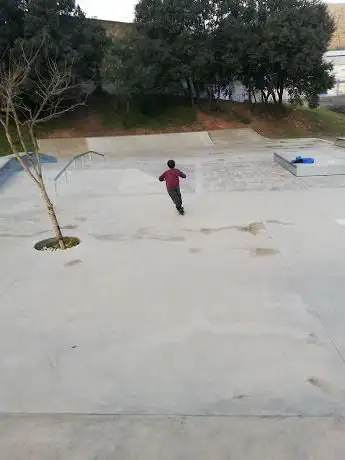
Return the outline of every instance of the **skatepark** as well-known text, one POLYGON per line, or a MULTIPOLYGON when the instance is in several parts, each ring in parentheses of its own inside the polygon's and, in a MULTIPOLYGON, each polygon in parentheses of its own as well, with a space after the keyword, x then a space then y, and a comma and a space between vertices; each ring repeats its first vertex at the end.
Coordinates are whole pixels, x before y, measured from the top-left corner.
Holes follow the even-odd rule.
POLYGON ((344 305, 345 239, 344 176, 345 148, 320 139, 267 140, 249 129, 115 138, 50 139, 40 140, 40 149, 48 157, 43 167, 47 185, 65 235, 78 237, 82 244, 68 251, 34 251, 34 243, 51 236, 50 223, 34 185, 22 170, 8 167, 9 157, 0 158, 0 253, 4 262, 0 266, 0 450, 4 459, 42 459, 125 460, 227 459, 332 460, 344 458, 345 374, 344 305), (186 216, 178 215, 158 178, 171 157, 188 176, 181 184, 186 216), (274 153, 289 159, 300 154, 317 158, 314 172, 296 176, 274 160, 274 153))

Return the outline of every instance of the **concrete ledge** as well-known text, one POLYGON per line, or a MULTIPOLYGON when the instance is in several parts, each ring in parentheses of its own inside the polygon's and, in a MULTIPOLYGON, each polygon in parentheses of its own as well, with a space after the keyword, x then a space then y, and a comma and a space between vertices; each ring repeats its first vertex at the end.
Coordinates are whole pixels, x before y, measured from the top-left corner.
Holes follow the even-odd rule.
MULTIPOLYGON (((22 167, 14 154, 11 154, 0 158, 0 188, 8 183, 13 177, 16 172, 22 171, 22 167)), ((53 163, 57 162, 56 158, 50 155, 46 154, 40 154, 40 160, 42 164, 53 163)), ((25 162, 27 162, 27 156, 21 153, 20 155, 25 162)))
POLYGON ((277 154, 276 152, 272 155, 274 155, 274 162, 279 164, 284 168, 286 169, 291 173, 296 176, 298 176, 298 172, 297 168, 295 164, 293 164, 282 156, 283 155, 277 154))
POLYGON ((335 145, 339 147, 345 148, 345 138, 343 137, 338 137, 335 142, 335 145))
POLYGON ((12 158, 14 158, 14 155, 10 154, 10 155, 1 156, 0 159, 0 172, 1 170, 1 169, 5 167, 12 158))
POLYGON ((345 155, 343 154, 339 155, 339 153, 335 151, 334 153, 329 152, 325 153, 310 154, 306 154, 306 156, 312 156, 315 160, 315 164, 294 164, 290 163, 296 158, 296 153, 274 153, 274 162, 278 163, 284 168, 297 177, 324 176, 341 175, 345 175, 345 155))
POLYGON ((10 179, 14 171, 13 167, 13 163, 16 162, 14 155, 7 155, 0 158, 0 188, 10 179))

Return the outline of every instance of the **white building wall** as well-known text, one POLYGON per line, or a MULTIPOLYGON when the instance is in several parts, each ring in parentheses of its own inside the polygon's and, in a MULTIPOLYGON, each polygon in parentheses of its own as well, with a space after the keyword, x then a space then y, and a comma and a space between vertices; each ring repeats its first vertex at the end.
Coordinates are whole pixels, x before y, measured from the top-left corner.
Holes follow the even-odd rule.
MULTIPOLYGON (((324 59, 328 62, 332 62, 334 67, 333 71, 336 79, 336 83, 334 87, 326 93, 320 96, 338 96, 345 95, 345 49, 343 50, 328 51, 324 56, 324 59)), ((232 100, 242 102, 249 99, 248 95, 245 88, 240 82, 236 82, 233 89, 232 100)), ((285 93, 283 97, 286 102, 289 98, 288 93, 285 93)), ((260 98, 260 94, 258 94, 258 101, 260 98)))
POLYGON ((330 96, 334 96, 345 95, 345 50, 340 50, 330 51, 326 52, 324 57, 327 62, 333 63, 334 69, 333 71, 336 79, 336 83, 334 87, 330 90, 324 95, 330 96))

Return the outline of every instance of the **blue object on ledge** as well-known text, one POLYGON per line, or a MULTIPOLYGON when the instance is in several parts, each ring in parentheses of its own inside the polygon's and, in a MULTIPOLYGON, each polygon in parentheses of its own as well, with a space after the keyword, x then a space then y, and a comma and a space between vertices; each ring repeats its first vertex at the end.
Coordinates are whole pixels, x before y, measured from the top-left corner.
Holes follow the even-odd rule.
POLYGON ((314 164, 315 162, 314 158, 310 157, 304 157, 298 156, 293 160, 290 162, 293 164, 314 164))

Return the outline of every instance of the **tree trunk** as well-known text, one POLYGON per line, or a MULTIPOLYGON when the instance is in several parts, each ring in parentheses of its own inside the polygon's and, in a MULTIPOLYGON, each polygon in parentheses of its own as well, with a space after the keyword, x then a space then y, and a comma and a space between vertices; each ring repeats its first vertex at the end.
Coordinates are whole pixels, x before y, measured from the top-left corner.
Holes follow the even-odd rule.
POLYGON ((99 94, 103 92, 102 81, 100 66, 98 64, 95 70, 95 88, 94 93, 99 94))
POLYGON ((189 98, 189 94, 187 80, 185 79, 181 79, 180 81, 183 92, 186 98, 189 98))
POLYGON ((65 246, 61 229, 57 219, 54 207, 48 195, 44 184, 43 181, 40 181, 39 186, 42 198, 45 204, 50 219, 53 227, 53 231, 59 245, 60 249, 65 249, 65 246))
POLYGON ((284 88, 283 83, 278 90, 277 89, 279 100, 279 104, 281 105, 283 104, 283 100, 284 88))
POLYGON ((199 106, 200 104, 200 99, 201 101, 200 93, 200 89, 197 83, 195 86, 196 98, 196 102, 199 106))
POLYGON ((275 104, 277 104, 277 100, 274 90, 272 90, 271 93, 272 98, 275 104))
POLYGON ((193 103, 194 106, 197 102, 196 93, 197 92, 195 83, 192 77, 190 77, 190 83, 192 95, 193 103))
POLYGON ((129 126, 130 118, 131 102, 129 98, 126 98, 125 103, 125 107, 124 120, 123 122, 125 127, 128 128, 129 126))
POLYGON ((212 107, 212 106, 214 99, 214 94, 212 89, 208 86, 207 87, 208 101, 209 109, 213 108, 212 107))
POLYGON ((252 90, 249 88, 247 88, 248 99, 250 104, 252 104, 252 90))
POLYGON ((278 80, 277 89, 278 98, 278 102, 281 106, 283 104, 283 100, 284 90, 286 79, 287 74, 284 70, 280 75, 278 80))
POLYGON ((34 131, 34 127, 30 124, 29 123, 28 128, 29 132, 34 151, 36 158, 36 166, 34 163, 34 167, 38 176, 41 181, 42 179, 42 172, 40 155, 39 148, 36 137, 34 131))
POLYGON ((194 104, 193 89, 191 84, 191 80, 189 76, 188 78, 186 78, 187 87, 188 89, 188 93, 190 101, 191 106, 192 106, 193 108, 194 104))
POLYGON ((261 90, 261 94, 262 100, 266 105, 268 101, 268 94, 267 96, 264 90, 261 90))

